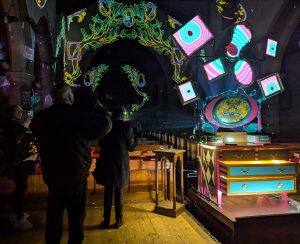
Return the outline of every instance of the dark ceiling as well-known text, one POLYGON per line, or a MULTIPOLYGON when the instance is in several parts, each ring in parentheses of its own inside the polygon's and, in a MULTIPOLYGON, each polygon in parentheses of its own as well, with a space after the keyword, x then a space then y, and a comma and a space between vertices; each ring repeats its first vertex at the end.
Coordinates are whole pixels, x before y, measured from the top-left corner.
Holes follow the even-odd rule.
MULTIPOLYGON (((215 4, 215 1, 209 0, 151 0, 151 2, 155 3, 158 7, 161 10, 182 22, 186 22, 187 21, 197 14, 204 16, 208 16, 210 11, 211 4, 215 4)), ((57 14, 63 13, 64 15, 68 15, 73 13, 81 9, 87 8, 98 1, 96 0, 89 0, 63 1, 59 0, 61 1, 57 1, 57 14)), ((135 3, 138 4, 143 1, 129 0, 120 0, 115 2, 121 2, 127 5, 131 5, 135 3)), ((147 0, 143 2, 148 2, 147 0)))

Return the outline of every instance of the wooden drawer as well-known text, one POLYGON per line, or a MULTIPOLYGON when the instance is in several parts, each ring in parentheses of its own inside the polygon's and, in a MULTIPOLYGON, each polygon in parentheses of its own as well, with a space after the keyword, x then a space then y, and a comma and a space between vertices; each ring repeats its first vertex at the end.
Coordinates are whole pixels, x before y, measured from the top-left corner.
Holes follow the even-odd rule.
POLYGON ((221 178, 221 191, 228 196, 237 195, 246 195, 267 194, 290 193, 296 192, 296 177, 281 177, 283 178, 277 177, 279 178, 251 178, 242 180, 238 179, 231 179, 221 178))
POLYGON ((255 160, 255 151, 253 150, 222 150, 219 155, 220 159, 225 160, 255 160))
POLYGON ((239 177, 260 176, 273 176, 292 175, 296 175, 297 173, 297 166, 295 165, 265 165, 261 166, 255 165, 233 166, 228 166, 221 164, 220 167, 221 175, 228 177, 239 177))
POLYGON ((266 150, 262 149, 260 150, 261 149, 257 150, 257 154, 258 160, 288 160, 289 156, 288 154, 288 150, 286 149, 274 149, 266 150))

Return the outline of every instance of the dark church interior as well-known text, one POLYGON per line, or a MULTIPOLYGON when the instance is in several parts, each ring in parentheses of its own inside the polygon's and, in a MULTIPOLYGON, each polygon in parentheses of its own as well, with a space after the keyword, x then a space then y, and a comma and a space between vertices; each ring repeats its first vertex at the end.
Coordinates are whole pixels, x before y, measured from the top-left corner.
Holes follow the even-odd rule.
POLYGON ((300 92, 300 0, 294 0, 112 0, 0 0, 0 243, 183 243, 300 243, 299 227, 300 223, 300 92))

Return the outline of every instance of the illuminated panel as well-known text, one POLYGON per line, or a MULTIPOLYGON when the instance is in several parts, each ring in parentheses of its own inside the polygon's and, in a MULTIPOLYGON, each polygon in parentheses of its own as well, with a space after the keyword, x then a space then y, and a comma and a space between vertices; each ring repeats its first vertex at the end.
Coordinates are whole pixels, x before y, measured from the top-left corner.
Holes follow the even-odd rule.
POLYGON ((190 80, 186 82, 181 84, 177 86, 177 90, 179 94, 182 104, 185 105, 198 99, 198 98, 195 91, 193 86, 190 80))
POLYGON ((252 36, 251 32, 245 25, 241 24, 237 25, 236 25, 233 31, 233 34, 232 39, 229 45, 226 47, 227 51, 227 55, 232 58, 234 58, 239 57, 240 53, 244 46, 246 46, 251 40, 252 36))
POLYGON ((189 56, 191 55, 205 44, 214 37, 202 21, 199 16, 195 16, 195 17, 178 30, 177 32, 173 34, 173 36, 178 43, 186 54, 189 56))
POLYGON ((274 57, 276 57, 277 47, 277 41, 270 39, 267 40, 266 55, 268 55, 274 57))
POLYGON ((203 66, 204 69, 208 80, 211 81, 225 74, 225 71, 224 66, 222 62, 221 58, 216 59, 208 63, 203 66))
POLYGON ((266 98, 268 98, 284 91, 284 88, 279 75, 278 73, 274 73, 257 81, 259 85, 262 92, 266 98))
POLYGON ((205 117, 210 123, 219 127, 226 128, 234 128, 242 126, 250 122, 257 116, 258 110, 258 106, 255 100, 248 96, 239 95, 225 96, 220 95, 212 100, 205 108, 205 117))
POLYGON ((240 84, 244 86, 246 86, 250 85, 253 81, 253 72, 251 67, 247 62, 243 60, 239 60, 235 65, 234 69, 234 73, 235 77, 240 84))

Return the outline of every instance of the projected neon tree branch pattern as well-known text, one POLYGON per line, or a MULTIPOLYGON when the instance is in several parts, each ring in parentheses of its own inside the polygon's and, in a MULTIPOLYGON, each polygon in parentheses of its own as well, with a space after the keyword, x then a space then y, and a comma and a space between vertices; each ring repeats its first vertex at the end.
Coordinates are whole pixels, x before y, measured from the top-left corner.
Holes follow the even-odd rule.
POLYGON ((87 9, 85 9, 87 8, 83 9, 72 14, 67 17, 68 23, 68 32, 70 29, 70 24, 74 22, 74 18, 77 17, 77 22, 80 23, 83 21, 87 13, 86 12, 87 9))
MULTIPOLYGON (((56 49, 56 56, 57 58, 62 50, 62 46, 65 46, 66 38, 65 22, 65 18, 63 16, 61 19, 61 23, 60 30, 59 34, 57 38, 56 49)), ((65 56, 65 52, 63 52, 63 56, 64 70, 66 65, 65 56)))
MULTIPOLYGON (((184 54, 180 51, 175 53, 175 47, 172 41, 172 36, 166 35, 162 27, 162 23, 156 18, 157 10, 156 5, 151 2, 142 2, 139 4, 127 5, 111 0, 99 0, 98 2, 99 14, 91 15, 91 22, 88 29, 81 28, 81 39, 76 47, 68 45, 69 42, 74 44, 74 40, 67 40, 66 35, 64 35, 64 40, 67 44, 66 47, 75 47, 71 49, 64 50, 64 53, 69 52, 68 61, 65 60, 65 79, 68 84, 73 84, 83 74, 79 65, 81 56, 86 50, 95 50, 101 47, 112 43, 120 39, 125 38, 136 40, 139 43, 144 46, 152 48, 159 54, 169 56, 170 62, 173 61, 174 72, 173 73, 173 80, 177 83, 181 83, 181 71, 185 58, 184 54), (176 58, 174 63, 174 57, 176 58)), ((56 47, 62 48, 61 44, 56 47)), ((59 41, 62 42, 61 38, 59 41)))
POLYGON ((103 64, 101 64, 96 67, 93 68, 86 73, 85 76, 84 82, 85 86, 91 86, 92 91, 95 91, 100 82, 103 77, 103 74, 109 71, 109 65, 103 64), (89 76, 89 80, 88 78, 89 76))
POLYGON ((140 88, 143 88, 146 84, 145 78, 144 74, 140 73, 137 69, 134 68, 129 65, 126 64, 122 66, 122 72, 126 73, 128 78, 131 82, 131 86, 134 88, 138 95, 140 95, 142 98, 142 102, 139 104, 134 104, 132 105, 130 110, 133 112, 138 111, 148 100, 149 102, 149 98, 147 94, 147 93, 140 91, 140 88))

